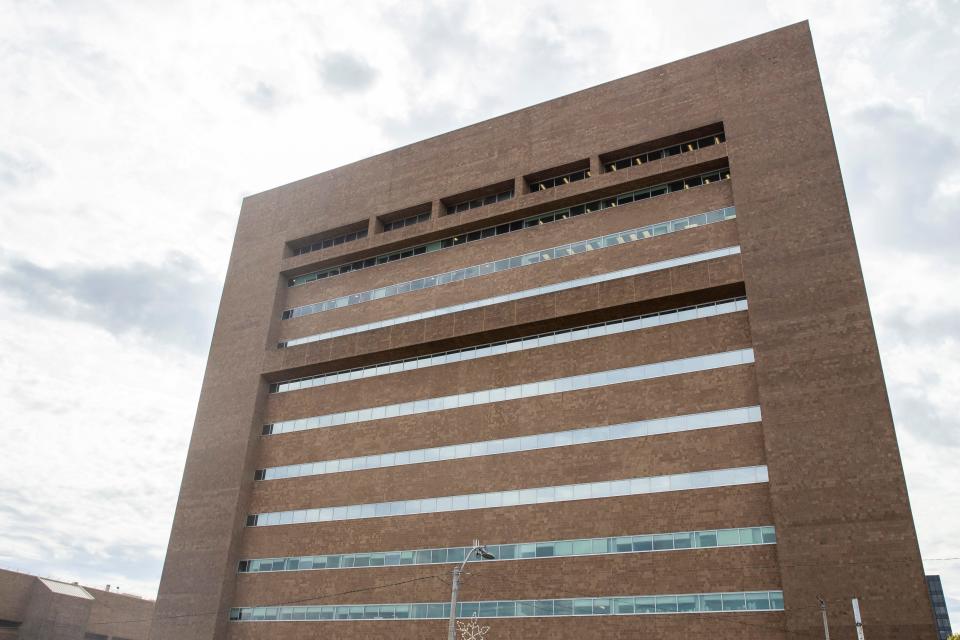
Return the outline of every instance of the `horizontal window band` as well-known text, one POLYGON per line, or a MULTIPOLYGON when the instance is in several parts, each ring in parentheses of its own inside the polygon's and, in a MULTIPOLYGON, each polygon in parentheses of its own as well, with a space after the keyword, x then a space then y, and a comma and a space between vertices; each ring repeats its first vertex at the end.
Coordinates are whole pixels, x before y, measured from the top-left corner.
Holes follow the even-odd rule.
POLYGON ((429 211, 416 215, 404 218, 383 223, 383 232, 387 232, 410 226, 428 221, 431 215, 429 211))
MULTIPOLYGON (((517 560, 671 551, 702 548, 753 546, 775 544, 776 538, 774 526, 736 528, 565 540, 484 545, 486 550, 494 556, 491 560, 478 557, 473 560, 484 563, 517 560)), ((394 566, 453 564, 462 562, 473 547, 446 547, 441 548, 396 551, 317 555, 241 560, 238 567, 238 573, 262 573, 288 571, 326 570, 394 566)))
POLYGON ((271 480, 337 473, 503 454, 633 438, 670 433, 754 423, 761 420, 760 406, 753 406, 600 426, 436 447, 265 468, 254 471, 256 480, 271 480))
POLYGON ((254 514, 247 515, 246 526, 256 527, 362 519, 479 509, 572 501, 752 484, 768 482, 767 466, 745 467, 606 481, 503 491, 377 503, 371 503, 254 514))
POLYGON ((525 290, 508 293, 492 297, 378 321, 352 326, 279 342, 277 348, 286 348, 387 327, 494 305, 599 283, 672 268, 679 266, 707 261, 740 254, 740 246, 727 247, 640 265, 598 275, 588 276, 525 290))
POLYGON ((392 418, 401 416, 435 412, 465 407, 586 389, 713 369, 752 363, 754 359, 753 350, 749 348, 629 367, 538 381, 503 387, 340 412, 267 424, 262 429, 262 435, 270 435, 392 418))
POLYGON ((435 287, 571 256, 590 251, 639 241, 735 218, 735 207, 725 208, 588 239, 479 264, 362 292, 342 296, 285 310, 281 319, 297 318, 435 287))
POLYGON ((288 287, 300 286, 314 281, 421 255, 480 240, 590 213, 640 200, 719 181, 729 179, 729 168, 702 173, 676 181, 625 193, 501 224, 445 238, 432 242, 413 246, 373 257, 341 264, 293 277, 288 280, 288 287))
POLYGON ((741 311, 748 309, 747 298, 737 297, 592 324, 542 333, 442 352, 300 378, 271 384, 269 393, 282 393, 436 366, 547 346, 658 326, 741 311))
POLYGON ((446 205, 445 209, 447 215, 458 213, 508 200, 514 198, 514 190, 510 188, 498 193, 476 198, 470 200, 460 201, 450 205, 446 205))
POLYGON ((612 161, 603 161, 604 172, 613 172, 667 157, 690 152, 725 142, 725 135, 723 131, 696 139, 665 147, 616 159, 612 161))
POLYGON ((367 237, 368 233, 367 229, 362 229, 349 233, 341 234, 334 237, 330 237, 293 249, 293 255, 296 256, 327 248, 362 239, 367 237))
POLYGON ((590 178, 593 174, 589 168, 585 168, 550 177, 532 181, 528 181, 530 188, 530 192, 538 192, 590 178))
MULTIPOLYGON (((592 597, 584 598, 460 602, 457 606, 457 618, 490 618, 568 616, 657 615, 736 612, 743 613, 773 611, 782 611, 784 607, 782 590, 664 595, 592 597)), ((448 619, 452 606, 448 603, 430 603, 304 606, 235 607, 231 609, 229 615, 231 621, 337 621, 427 619, 448 619)))

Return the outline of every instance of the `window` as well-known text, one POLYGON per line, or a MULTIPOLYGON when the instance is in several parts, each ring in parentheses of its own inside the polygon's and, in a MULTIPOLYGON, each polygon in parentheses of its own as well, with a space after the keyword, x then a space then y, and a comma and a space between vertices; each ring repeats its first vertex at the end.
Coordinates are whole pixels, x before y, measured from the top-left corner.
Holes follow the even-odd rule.
POLYGON ((383 222, 383 231, 386 232, 417 224, 428 221, 430 218, 430 212, 425 212, 419 214, 388 222, 383 222))
POLYGON ((476 208, 493 204, 507 200, 512 199, 514 195, 513 189, 511 188, 496 193, 445 206, 447 214, 461 213, 476 208))
MULTIPOLYGON (((293 287, 390 262, 460 245, 466 243, 513 232, 602 210, 608 208, 666 194, 672 192, 668 185, 658 185, 609 198, 598 200, 556 211, 541 214, 467 233, 373 257, 342 264, 307 273, 288 279, 288 286, 293 287)), ((679 189, 689 188, 693 186, 729 179, 730 174, 727 168, 691 178, 688 183, 683 180, 672 183, 679 189)))
MULTIPOLYGON (((509 301, 524 299, 540 295, 623 278, 631 276, 719 258, 740 253, 740 246, 731 246, 653 263, 648 263, 611 272, 564 281, 532 289, 523 290, 421 312, 343 328, 302 337, 294 338, 278 343, 278 348, 286 348, 381 328, 498 304, 509 301)), ((352 304, 349 296, 284 311, 284 319, 317 313, 352 304)), ((395 289, 393 295, 410 291, 410 283, 405 283, 395 289)), ((456 279, 464 279, 465 270, 458 270, 456 279)), ((442 283, 445 274, 440 274, 437 281, 442 283)), ((510 268, 520 267, 519 259, 515 266, 511 263, 510 268)), ((391 287, 387 287, 385 292, 390 293, 391 287)))
POLYGON ((367 229, 358 230, 323 239, 308 245, 297 247, 293 249, 293 255, 296 256, 332 247, 362 239, 367 237, 367 229))
POLYGON ((725 135, 722 131, 718 133, 706 136, 680 144, 632 155, 615 160, 603 162, 604 172, 613 172, 679 154, 686 153, 725 142, 725 135))
MULTIPOLYGON (((272 526, 335 520, 362 519, 508 506, 520 504, 540 504, 582 499, 602 499, 610 496, 611 481, 553 487, 543 487, 453 496, 445 496, 393 502, 360 504, 330 509, 314 509, 252 514, 247 519, 248 526, 272 526), (294 514, 304 514, 303 518, 293 518, 294 514), (320 512, 326 516, 321 519, 320 512)), ((629 479, 631 495, 768 482, 766 466, 748 467, 629 479)), ((520 547, 520 557, 537 558, 536 544, 520 547)), ((594 553, 607 553, 609 541, 599 538, 600 546, 594 548, 594 553)), ((424 563, 432 561, 432 553, 423 557, 424 563)))
MULTIPOLYGON (((753 362, 753 349, 742 349, 718 354, 709 354, 677 360, 535 382, 474 392, 468 392, 440 398, 430 398, 376 407, 350 410, 331 414, 282 421, 264 425, 262 433, 266 435, 285 433, 388 418, 392 416, 419 414, 535 396, 644 380, 671 375, 735 366, 753 362)), ((518 447, 536 448, 536 438, 524 445, 522 441, 518 447)), ((309 468, 311 475, 313 471, 312 464, 309 468)))
POLYGON ((544 190, 583 180, 590 177, 591 173, 589 169, 583 169, 558 176, 529 182, 531 192, 543 191, 544 190))

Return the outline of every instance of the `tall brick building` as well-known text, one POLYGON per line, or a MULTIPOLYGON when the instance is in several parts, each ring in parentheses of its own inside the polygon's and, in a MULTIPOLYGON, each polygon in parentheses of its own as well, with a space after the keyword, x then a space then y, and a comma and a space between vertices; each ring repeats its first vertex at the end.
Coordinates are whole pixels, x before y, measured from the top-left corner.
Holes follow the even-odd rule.
POLYGON ((789 638, 821 634, 818 595, 826 600, 834 634, 852 638, 851 596, 859 597, 869 640, 934 638, 935 631, 866 295, 809 29, 802 23, 480 123, 253 196, 243 202, 151 631, 153 640, 279 638, 423 638, 445 634, 451 568, 478 538, 497 559, 472 561, 461 591, 460 615, 484 617, 492 638, 789 638))

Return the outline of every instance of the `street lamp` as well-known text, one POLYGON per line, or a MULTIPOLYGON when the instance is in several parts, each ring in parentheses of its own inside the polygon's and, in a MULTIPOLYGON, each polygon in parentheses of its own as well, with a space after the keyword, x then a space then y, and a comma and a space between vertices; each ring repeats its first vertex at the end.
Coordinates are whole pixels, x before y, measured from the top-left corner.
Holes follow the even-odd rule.
POLYGON ((479 540, 474 540, 473 548, 466 554, 465 558, 461 564, 453 569, 451 601, 448 631, 448 640, 456 640, 457 601, 460 578, 466 564, 474 554, 480 558, 488 560, 496 558, 484 546, 480 545, 479 540))

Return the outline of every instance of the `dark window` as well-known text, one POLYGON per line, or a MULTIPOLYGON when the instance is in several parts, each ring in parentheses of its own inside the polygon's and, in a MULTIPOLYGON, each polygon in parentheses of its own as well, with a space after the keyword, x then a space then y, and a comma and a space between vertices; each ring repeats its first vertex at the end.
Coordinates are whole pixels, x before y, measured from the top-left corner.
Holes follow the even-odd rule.
POLYGON ((624 169, 634 165, 638 165, 665 157, 686 153, 702 148, 725 142, 725 136, 723 132, 680 144, 635 155, 614 161, 605 162, 603 166, 605 171, 609 172, 624 169))
POLYGON ((383 223, 383 231, 385 232, 421 223, 430 219, 430 212, 423 213, 411 216, 405 218, 383 223))
MULTIPOLYGON (((584 214, 602 209, 662 195, 671 191, 730 178, 729 169, 724 169, 683 180, 673 182, 668 185, 659 185, 614 197, 573 206, 565 210, 522 219, 458 236, 380 256, 290 278, 287 283, 290 287, 341 274, 425 253, 432 251, 482 239, 584 214)), ((283 313, 283 320, 294 316, 292 311, 288 310, 283 313)))
POLYGON ((448 214, 459 213, 470 209, 488 205, 512 198, 514 194, 512 189, 510 189, 499 193, 476 199, 451 205, 447 205, 446 209, 448 214))

